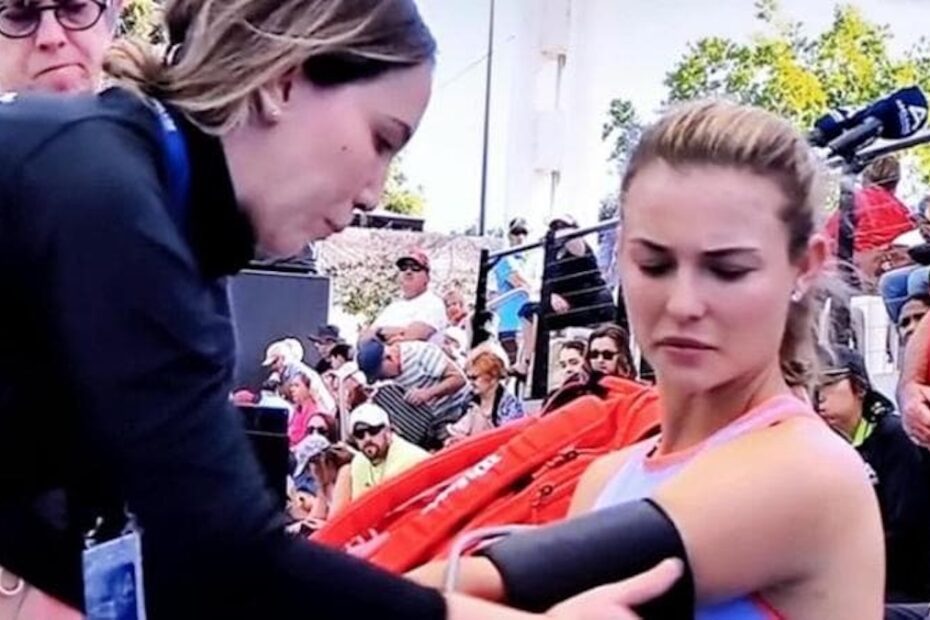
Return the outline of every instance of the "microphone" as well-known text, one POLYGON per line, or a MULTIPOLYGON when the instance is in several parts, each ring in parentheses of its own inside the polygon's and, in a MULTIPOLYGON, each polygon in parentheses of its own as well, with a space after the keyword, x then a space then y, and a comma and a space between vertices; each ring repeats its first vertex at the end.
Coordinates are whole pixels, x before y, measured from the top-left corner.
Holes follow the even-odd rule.
POLYGON ((928 111, 927 98, 918 87, 910 87, 898 91, 886 98, 879 101, 856 113, 847 124, 848 130, 828 143, 827 147, 831 152, 841 155, 850 155, 866 144, 880 137, 886 139, 893 140, 908 137, 916 133, 926 123, 928 111))
POLYGON ((849 124, 854 115, 846 108, 838 108, 819 118, 814 124, 814 128, 808 135, 808 141, 812 146, 819 147, 825 147, 828 143, 841 135, 845 130, 849 128, 849 124))

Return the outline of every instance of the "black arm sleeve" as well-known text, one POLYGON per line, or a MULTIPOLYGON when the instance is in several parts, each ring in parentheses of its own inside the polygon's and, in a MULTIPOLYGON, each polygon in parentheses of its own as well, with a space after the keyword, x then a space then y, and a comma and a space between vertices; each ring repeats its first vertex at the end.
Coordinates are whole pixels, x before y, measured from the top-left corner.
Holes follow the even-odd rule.
POLYGON ((56 358, 68 371, 79 423, 83 449, 105 480, 124 498, 143 526, 143 558, 149 613, 151 618, 228 617, 294 618, 311 614, 315 618, 445 618, 445 602, 439 593, 389 575, 344 554, 286 536, 228 396, 230 385, 229 351, 221 350, 230 339, 230 320, 215 310, 217 300, 167 215, 154 158, 159 156, 150 140, 132 127, 97 123, 70 128, 26 161, 20 179, 21 230, 16 232, 36 279, 39 307, 59 348, 56 358))
POLYGON ((649 499, 622 504, 530 532, 517 534, 495 544, 483 552, 498 570, 503 580, 507 601, 514 606, 532 611, 543 611, 566 599, 598 586, 628 578, 650 569, 664 559, 676 557, 685 561, 685 573, 665 595, 636 610, 644 618, 670 620, 692 617, 694 608, 694 588, 682 539, 674 525, 662 509, 649 499))

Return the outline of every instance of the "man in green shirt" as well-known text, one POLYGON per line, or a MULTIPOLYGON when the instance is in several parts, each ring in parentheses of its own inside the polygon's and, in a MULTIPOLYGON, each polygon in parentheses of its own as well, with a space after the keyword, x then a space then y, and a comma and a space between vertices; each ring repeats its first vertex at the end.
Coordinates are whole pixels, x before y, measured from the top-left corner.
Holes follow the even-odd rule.
POLYGON ((354 500, 383 481, 408 469, 429 457, 429 453, 392 432, 387 412, 376 404, 364 403, 350 413, 350 431, 359 449, 350 466, 350 498, 354 500))

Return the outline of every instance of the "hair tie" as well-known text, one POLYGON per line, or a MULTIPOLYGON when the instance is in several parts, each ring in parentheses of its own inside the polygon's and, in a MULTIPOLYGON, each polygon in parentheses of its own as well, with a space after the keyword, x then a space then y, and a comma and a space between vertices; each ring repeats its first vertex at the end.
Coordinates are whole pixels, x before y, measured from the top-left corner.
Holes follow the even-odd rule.
POLYGON ((179 43, 175 43, 170 45, 167 49, 164 56, 164 62, 165 66, 170 67, 177 65, 179 62, 181 57, 181 53, 183 49, 183 45, 179 43))

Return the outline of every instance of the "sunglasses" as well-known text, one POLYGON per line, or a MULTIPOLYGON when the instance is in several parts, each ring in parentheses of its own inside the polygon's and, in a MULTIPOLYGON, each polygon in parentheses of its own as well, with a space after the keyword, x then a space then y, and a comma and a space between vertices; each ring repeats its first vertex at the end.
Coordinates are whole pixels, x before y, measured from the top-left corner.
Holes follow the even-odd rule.
POLYGON ((308 434, 316 434, 324 436, 327 434, 327 428, 322 426, 308 426, 307 430, 308 434))
POLYGON ((421 265, 417 263, 411 262, 405 262, 398 265, 399 271, 404 272, 408 271, 412 272, 417 273, 425 271, 425 268, 421 265))
POLYGON ((352 435, 355 439, 360 441, 363 440, 368 436, 374 437, 381 433, 385 428, 384 424, 375 426, 358 427, 353 430, 352 435))
POLYGON ((108 7, 108 2, 85 0, 71 0, 64 2, 55 2, 42 6, 35 2, 0 5, 0 34, 8 38, 18 39, 30 37, 38 31, 43 12, 51 12, 63 29, 70 31, 83 31, 92 28, 99 20, 108 7))
POLYGON ((910 315, 901 317, 898 327, 901 329, 905 329, 912 325, 912 324, 919 323, 922 318, 923 318, 924 314, 919 314, 915 315, 910 315))
POLYGON ((618 353, 614 351, 604 350, 591 350, 588 354, 588 359, 592 360, 596 360, 602 358, 606 361, 611 361, 617 357, 618 353))

